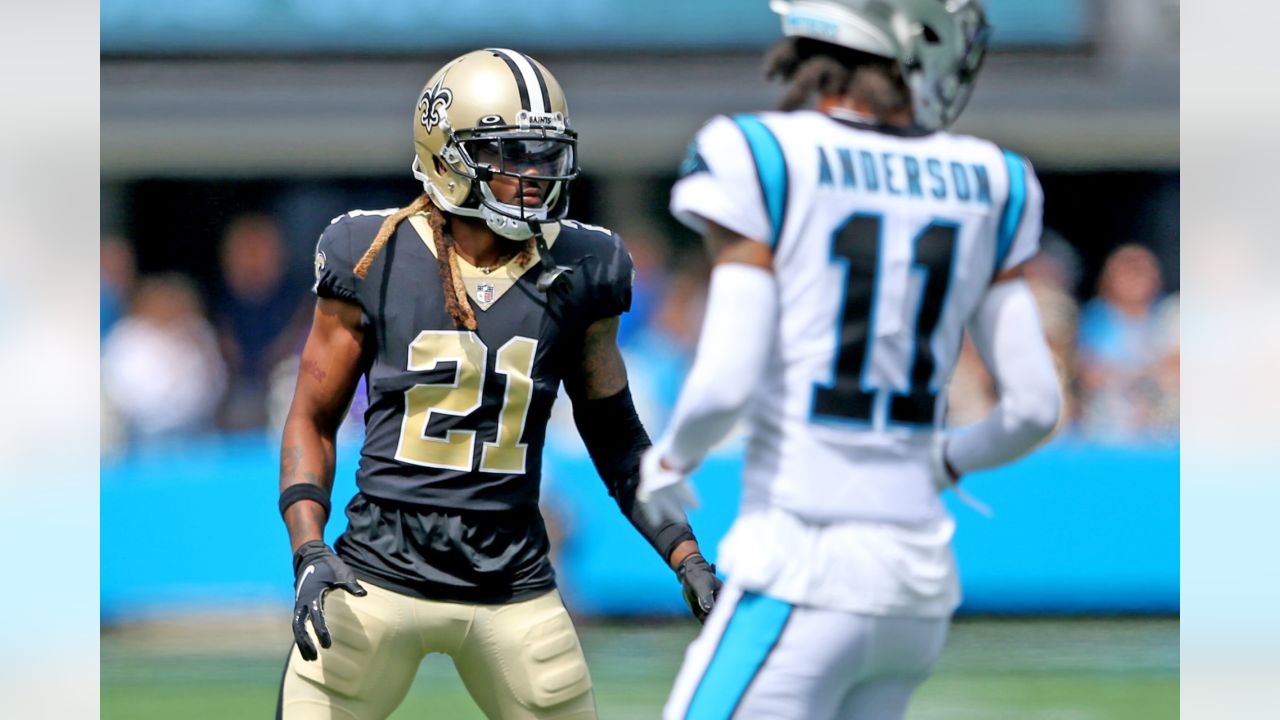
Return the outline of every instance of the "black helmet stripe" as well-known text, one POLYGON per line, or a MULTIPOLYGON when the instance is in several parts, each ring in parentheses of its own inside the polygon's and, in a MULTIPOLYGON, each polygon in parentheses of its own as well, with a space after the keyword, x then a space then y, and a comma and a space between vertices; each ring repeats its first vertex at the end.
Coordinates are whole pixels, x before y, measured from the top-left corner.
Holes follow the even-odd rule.
POLYGON ((496 48, 488 49, 504 60, 513 73, 518 88, 523 109, 535 113, 543 113, 550 112, 550 103, 548 90, 542 74, 527 56, 508 49, 496 48), (535 86, 539 89, 536 94, 530 92, 530 85, 535 86))

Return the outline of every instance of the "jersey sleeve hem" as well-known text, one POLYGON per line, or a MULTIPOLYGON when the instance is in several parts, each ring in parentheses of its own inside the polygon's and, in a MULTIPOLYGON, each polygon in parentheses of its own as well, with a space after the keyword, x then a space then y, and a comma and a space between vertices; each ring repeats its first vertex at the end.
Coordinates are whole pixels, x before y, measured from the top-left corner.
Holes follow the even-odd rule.
POLYGON ((626 249, 622 239, 618 234, 608 231, 607 243, 610 250, 599 258, 599 263, 593 275, 593 296, 591 321, 619 316, 629 311, 632 303, 632 284, 634 273, 634 268, 630 254, 626 249))
POLYGON ((316 279, 311 291, 318 297, 343 301, 359 304, 357 285, 358 280, 355 276, 351 233, 347 216, 340 216, 331 223, 322 234, 316 245, 315 269, 316 279))
POLYGON ((1001 149, 1007 168, 1009 184, 1008 194, 999 220, 993 277, 1026 261, 1038 252, 1040 235, 1042 231, 1043 193, 1033 168, 1024 157, 1006 149, 1001 149))
POLYGON ((676 219, 696 232, 705 234, 708 220, 739 234, 765 244, 769 244, 769 232, 745 216, 740 207, 728 198, 717 181, 710 174, 701 173, 688 176, 678 181, 673 189, 670 210, 676 219))

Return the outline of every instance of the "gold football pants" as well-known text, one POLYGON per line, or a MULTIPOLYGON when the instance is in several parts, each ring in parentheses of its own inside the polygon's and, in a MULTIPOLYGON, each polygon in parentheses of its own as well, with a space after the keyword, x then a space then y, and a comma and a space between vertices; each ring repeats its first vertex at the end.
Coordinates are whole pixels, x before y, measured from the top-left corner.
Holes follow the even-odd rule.
POLYGON ((450 655, 468 692, 490 720, 594 720, 596 715, 590 677, 578 637, 557 590, 529 600, 499 606, 431 601, 411 597, 362 581, 369 594, 359 598, 341 590, 330 591, 325 598, 325 614, 334 645, 321 649, 308 622, 320 659, 307 663, 293 647, 281 686, 280 715, 284 720, 378 720, 388 717, 405 697, 423 658, 430 652, 450 655))

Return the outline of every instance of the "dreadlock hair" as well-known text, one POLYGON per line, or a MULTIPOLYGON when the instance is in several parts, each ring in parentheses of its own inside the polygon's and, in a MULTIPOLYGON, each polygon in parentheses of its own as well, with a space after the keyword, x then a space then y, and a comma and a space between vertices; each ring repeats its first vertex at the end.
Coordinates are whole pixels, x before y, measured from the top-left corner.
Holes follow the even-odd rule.
MULTIPOLYGON (((408 205, 398 210, 385 218, 371 244, 354 267, 354 274, 361 279, 365 278, 373 261, 393 236, 399 224, 413 215, 425 212, 432 232, 438 271, 445 290, 443 294, 447 311, 456 325, 471 330, 476 330, 476 320, 463 283, 452 236, 444 232, 444 212, 434 205, 428 194, 423 193, 408 205)), ((523 266, 528 265, 533 256, 534 242, 530 237, 516 256, 516 262, 523 266)))
POLYGON ((764 70, 767 80, 779 79, 790 84, 778 104, 779 110, 790 111, 804 106, 815 92, 821 95, 847 95, 869 106, 879 118, 911 107, 911 96, 896 60, 807 37, 786 37, 774 45, 765 56, 764 70))

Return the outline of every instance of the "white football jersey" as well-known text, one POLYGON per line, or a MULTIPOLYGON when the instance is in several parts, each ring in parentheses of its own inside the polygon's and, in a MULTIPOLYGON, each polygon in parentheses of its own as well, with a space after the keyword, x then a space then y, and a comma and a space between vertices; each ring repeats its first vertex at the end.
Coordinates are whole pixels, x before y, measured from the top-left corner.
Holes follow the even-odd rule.
POLYGON ((1027 160, 986 140, 953 134, 898 131, 811 111, 716 117, 699 131, 673 191, 671 208, 676 217, 701 233, 705 219, 772 246, 780 297, 780 325, 765 378, 750 409, 743 513, 774 506, 813 522, 864 520, 916 524, 945 518, 930 460, 930 446, 945 417, 945 389, 957 360, 965 328, 995 276, 1037 253, 1044 196, 1027 160))

